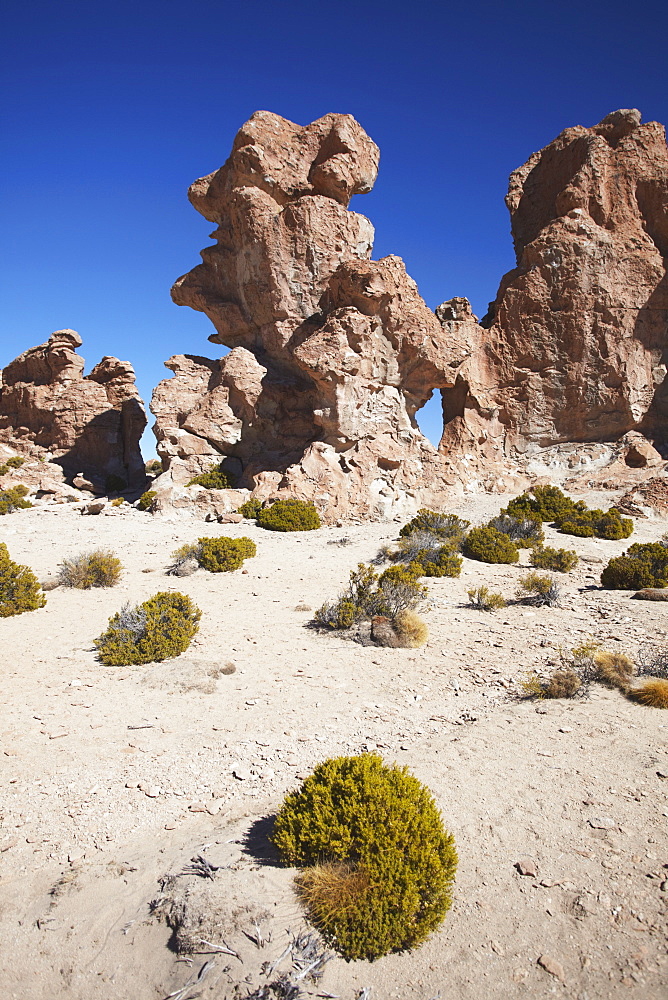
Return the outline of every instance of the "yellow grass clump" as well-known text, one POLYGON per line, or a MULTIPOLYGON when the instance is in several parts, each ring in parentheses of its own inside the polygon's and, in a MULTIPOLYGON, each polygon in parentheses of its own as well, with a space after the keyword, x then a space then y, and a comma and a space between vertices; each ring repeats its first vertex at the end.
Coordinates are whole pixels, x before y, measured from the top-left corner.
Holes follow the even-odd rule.
POLYGON ((654 678, 650 677, 643 681, 641 685, 631 688, 628 692, 628 697, 632 700, 643 705, 657 708, 668 709, 668 680, 661 678, 654 678))
POLYGON ((297 891, 308 912, 312 915, 315 923, 329 923, 347 913, 356 910, 369 888, 369 878, 366 872, 353 862, 342 861, 317 864, 303 870, 295 880, 297 891))
POLYGON ((627 690, 634 671, 633 661, 626 654, 612 652, 604 650, 599 650, 593 654, 593 659, 596 669, 596 680, 610 687, 618 688, 623 691, 627 690))
POLYGON ((426 624, 418 614, 410 609, 403 609, 397 613, 394 619, 394 628, 401 643, 406 648, 418 648, 426 643, 428 636, 428 629, 426 624))

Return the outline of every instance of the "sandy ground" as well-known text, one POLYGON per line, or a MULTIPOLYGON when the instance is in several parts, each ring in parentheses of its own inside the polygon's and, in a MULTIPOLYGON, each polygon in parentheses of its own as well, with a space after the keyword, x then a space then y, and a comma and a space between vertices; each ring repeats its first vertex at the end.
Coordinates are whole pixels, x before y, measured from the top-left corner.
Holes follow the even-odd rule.
MULTIPOLYGON (((221 526, 136 512, 84 517, 62 505, 0 517, 0 535, 15 560, 28 563, 42 580, 55 573, 60 559, 101 546, 115 550, 126 568, 118 587, 98 591, 52 590, 43 609, 0 621, 2 664, 0 887, 0 978, 4 996, 22 1000, 164 998, 193 981, 180 997, 243 998, 267 979, 262 972, 305 925, 291 887, 293 872, 280 866, 266 843, 267 819, 313 766, 326 757, 371 750, 407 766, 431 788, 460 853, 455 902, 440 931, 418 950, 368 963, 331 959, 318 983, 303 979, 304 995, 388 998, 476 1000, 501 997, 658 998, 666 996, 668 713, 633 705, 618 693, 595 685, 588 699, 539 703, 514 699, 515 679, 591 636, 632 655, 643 642, 666 644, 667 604, 631 601, 628 593, 600 590, 598 574, 609 557, 623 552, 629 543, 563 538, 547 529, 548 541, 576 548, 583 561, 564 581, 563 607, 535 610, 515 604, 492 616, 467 607, 466 588, 484 582, 512 598, 523 566, 492 566, 465 560, 461 579, 430 580, 429 643, 421 651, 366 647, 305 628, 314 608, 340 591, 350 570, 396 536, 399 524, 351 526, 287 535, 263 531, 251 523, 221 526), (98 663, 92 642, 120 606, 172 588, 189 594, 203 611, 200 632, 187 654, 175 660, 143 667, 109 668, 98 663), (180 581, 164 574, 173 548, 200 535, 254 537, 259 555, 234 574, 197 573, 180 581), (225 943, 239 958, 203 945, 188 960, 176 954, 165 914, 175 899, 202 923, 197 933, 211 945, 225 943), (219 868, 212 881, 181 871, 198 852, 219 868)), ((479 523, 499 510, 499 498, 483 497, 453 504, 452 509, 479 523)), ((668 526, 660 520, 638 520, 633 540, 657 540, 668 526)))

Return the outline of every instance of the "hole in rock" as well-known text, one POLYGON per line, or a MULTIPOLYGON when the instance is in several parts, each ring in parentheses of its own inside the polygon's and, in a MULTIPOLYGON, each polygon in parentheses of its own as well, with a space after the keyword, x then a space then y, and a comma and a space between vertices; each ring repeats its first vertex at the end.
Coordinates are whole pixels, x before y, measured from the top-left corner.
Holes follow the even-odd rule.
POLYGON ((415 419, 420 430, 425 437, 437 448, 438 448, 443 432, 444 426, 442 397, 440 390, 434 390, 428 401, 415 413, 415 419))

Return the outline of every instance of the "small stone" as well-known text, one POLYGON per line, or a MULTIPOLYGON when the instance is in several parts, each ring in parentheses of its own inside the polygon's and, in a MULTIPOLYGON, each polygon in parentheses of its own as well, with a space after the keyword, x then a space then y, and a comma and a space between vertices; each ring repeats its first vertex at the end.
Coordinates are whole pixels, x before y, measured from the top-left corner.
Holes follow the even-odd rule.
POLYGON ((537 959, 538 963, 543 969, 556 978, 563 982, 564 980, 564 970, 561 964, 550 956, 546 955, 542 955, 537 959))
POLYGON ((535 878, 538 873, 538 867, 536 862, 532 858, 524 857, 517 861, 514 865, 520 875, 535 878))
POLYGON ((559 728, 559 732, 562 733, 569 733, 574 731, 571 727, 564 726, 566 727, 563 727, 559 728))
POLYGON ((609 830, 617 827, 617 823, 610 817, 594 817, 587 820, 590 826, 595 829, 609 830))
POLYGON ((189 812, 198 813, 203 813, 207 812, 207 805, 203 803, 199 802, 195 802, 188 805, 189 812))
POLYGON ((233 776, 239 780, 251 780, 253 776, 249 768, 242 765, 235 765, 232 770, 233 776))
POLYGON ((161 791, 160 786, 149 786, 143 789, 144 793, 147 797, 155 798, 159 796, 161 791))
POLYGON ((176 828, 176 824, 172 822, 171 822, 164 824, 164 829, 167 830, 173 830, 176 828))

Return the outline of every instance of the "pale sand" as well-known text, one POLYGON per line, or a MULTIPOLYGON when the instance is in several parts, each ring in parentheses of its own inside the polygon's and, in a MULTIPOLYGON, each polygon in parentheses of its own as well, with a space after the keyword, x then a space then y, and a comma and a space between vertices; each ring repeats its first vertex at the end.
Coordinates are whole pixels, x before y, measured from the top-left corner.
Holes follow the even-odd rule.
MULTIPOLYGON (((28 563, 42 580, 55 572, 60 559, 97 547, 113 548, 126 567, 120 584, 111 590, 53 590, 42 610, 2 620, 2 788, 0 846, 0 973, 4 997, 141 1000, 165 997, 187 982, 210 956, 195 956, 192 969, 167 947, 171 931, 148 912, 163 875, 178 872, 198 851, 225 868, 210 883, 191 875, 177 880, 196 906, 220 908, 218 933, 245 961, 221 954, 197 988, 183 994, 220 998, 246 994, 261 982, 260 963, 274 960, 304 922, 291 888, 292 873, 240 844, 249 827, 276 811, 284 794, 325 757, 371 750, 407 765, 433 792, 461 856, 453 906, 442 927, 421 949, 369 963, 331 960, 319 984, 306 983, 306 992, 352 999, 369 986, 372 1000, 567 996, 587 1000, 620 996, 648 1000, 664 996, 668 980, 665 947, 667 851, 668 713, 631 704, 617 692, 594 686, 590 699, 536 703, 509 698, 511 680, 591 636, 632 655, 643 641, 666 644, 668 605, 629 600, 629 594, 594 589, 604 562, 630 544, 561 537, 547 529, 548 543, 575 549, 586 559, 564 582, 563 608, 534 610, 515 605, 492 616, 466 607, 466 588, 484 582, 512 597, 523 566, 490 566, 465 560, 461 578, 429 581, 432 606, 424 612, 431 638, 421 651, 366 647, 306 628, 311 609, 341 591, 350 570, 396 536, 399 524, 351 526, 294 534, 267 533, 251 523, 222 526, 129 513, 83 517, 63 506, 0 517, 0 535, 15 560, 28 563), (189 593, 203 612, 199 636, 182 658, 145 667, 109 668, 98 663, 91 643, 115 610, 166 588, 189 593), (234 574, 199 573, 181 580, 164 575, 171 550, 199 535, 245 535, 257 541, 259 555, 234 574), (242 933, 252 929, 251 914, 228 915, 246 906, 270 912, 260 926, 272 941, 260 950, 242 933), (519 875, 514 864, 523 857, 536 862, 537 877, 519 875), (612 819, 613 829, 594 829, 588 821, 612 819), (345 535, 353 541, 347 547, 326 544, 345 535), (219 673, 230 662, 237 672, 219 673)), ((482 496, 451 508, 479 523, 499 510, 501 499, 482 496)), ((668 527, 658 520, 637 521, 632 541, 657 540, 668 527)), ((262 851, 266 827, 260 822, 254 844, 262 851)))

